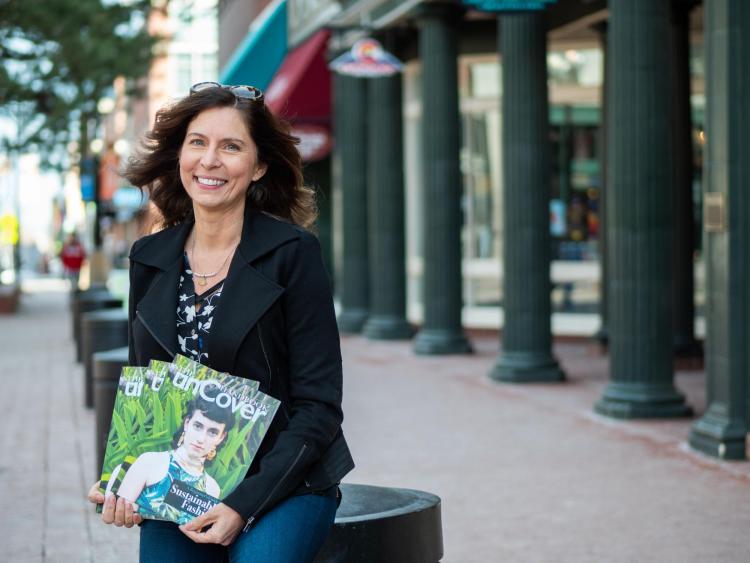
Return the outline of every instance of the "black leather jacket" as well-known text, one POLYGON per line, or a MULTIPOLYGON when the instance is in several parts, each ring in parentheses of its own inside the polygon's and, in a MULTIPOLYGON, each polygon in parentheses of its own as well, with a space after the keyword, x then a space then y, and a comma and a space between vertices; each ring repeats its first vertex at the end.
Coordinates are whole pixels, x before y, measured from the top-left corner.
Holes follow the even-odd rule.
MULTIPOLYGON (((215 330, 209 336, 210 368, 258 380, 262 391, 280 399, 281 405, 244 481, 222 501, 243 516, 250 526, 259 516, 290 495, 325 490, 338 482, 355 466, 341 430, 342 369, 339 338, 328 277, 322 262, 319 243, 314 236, 301 228, 264 214, 246 209, 241 241, 231 263, 220 302, 214 314, 215 330)), ((151 359, 171 360, 178 349, 176 327, 177 291, 185 241, 193 224, 187 222, 139 239, 133 246, 130 256, 129 359, 131 365, 146 366, 151 359)))

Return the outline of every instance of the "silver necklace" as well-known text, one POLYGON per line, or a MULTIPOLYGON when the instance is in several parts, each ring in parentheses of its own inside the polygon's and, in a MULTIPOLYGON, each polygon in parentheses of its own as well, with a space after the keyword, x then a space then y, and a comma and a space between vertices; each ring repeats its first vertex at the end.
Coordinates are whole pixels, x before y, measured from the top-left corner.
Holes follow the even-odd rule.
POLYGON ((195 256, 194 252, 196 240, 195 234, 192 241, 190 253, 191 265, 191 270, 193 277, 198 278, 197 282, 199 286, 207 286, 207 279, 217 276, 223 269, 228 259, 234 252, 239 243, 239 241, 234 245, 221 264, 217 271, 209 273, 199 273, 194 270, 195 262, 195 256))

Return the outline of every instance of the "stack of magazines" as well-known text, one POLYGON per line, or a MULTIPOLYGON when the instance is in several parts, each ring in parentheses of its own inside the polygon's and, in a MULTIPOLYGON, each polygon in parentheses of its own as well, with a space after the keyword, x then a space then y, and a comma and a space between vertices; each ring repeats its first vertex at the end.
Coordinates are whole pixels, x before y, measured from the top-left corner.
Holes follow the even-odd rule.
POLYGON ((213 370, 186 357, 177 355, 171 363, 153 360, 148 367, 123 367, 119 382, 102 470, 101 489, 106 495, 113 494, 135 503, 140 516, 183 524, 207 511, 233 491, 244 478, 279 405, 279 401, 257 390, 258 382, 213 370))

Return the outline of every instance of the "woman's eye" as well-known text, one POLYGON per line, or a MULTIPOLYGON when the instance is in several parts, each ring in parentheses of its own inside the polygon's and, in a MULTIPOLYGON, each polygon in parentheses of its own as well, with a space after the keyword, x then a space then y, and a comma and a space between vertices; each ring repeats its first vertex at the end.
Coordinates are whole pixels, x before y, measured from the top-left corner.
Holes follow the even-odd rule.
POLYGON ((239 150, 239 146, 235 144, 231 143, 226 145, 226 148, 231 151, 235 151, 239 150))
POLYGON ((191 145, 198 146, 203 146, 203 140, 199 139, 195 138, 197 139, 192 139, 190 142, 191 145))

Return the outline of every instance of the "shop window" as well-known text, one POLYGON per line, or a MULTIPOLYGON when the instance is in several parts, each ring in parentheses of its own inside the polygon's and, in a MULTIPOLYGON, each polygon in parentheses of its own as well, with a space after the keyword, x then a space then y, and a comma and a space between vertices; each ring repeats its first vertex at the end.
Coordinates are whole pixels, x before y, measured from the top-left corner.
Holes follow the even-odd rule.
POLYGON ((602 50, 595 48, 577 49, 553 50, 548 52, 547 59, 548 74, 550 83, 560 85, 572 85, 589 87, 602 85, 602 50))

